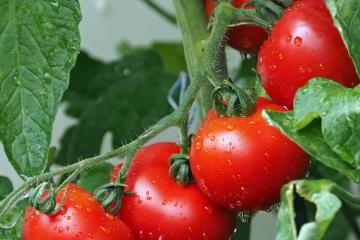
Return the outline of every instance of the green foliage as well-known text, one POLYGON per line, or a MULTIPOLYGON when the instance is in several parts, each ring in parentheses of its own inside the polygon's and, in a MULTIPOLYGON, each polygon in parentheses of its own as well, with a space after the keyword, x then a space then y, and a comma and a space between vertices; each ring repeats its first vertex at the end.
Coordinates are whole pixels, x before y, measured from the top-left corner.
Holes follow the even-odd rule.
POLYGON ((332 149, 342 160, 348 163, 355 168, 359 169, 360 165, 360 110, 359 106, 360 92, 360 87, 353 89, 348 89, 335 82, 320 78, 311 81, 297 93, 294 112, 294 126, 297 131, 304 128, 317 118, 321 117, 323 135, 325 140, 332 149))
POLYGON ((68 84, 70 70, 73 66, 79 49, 80 41, 78 26, 81 16, 78 1, 74 0, 66 0, 59 2, 55 2, 43 0, 2 0, 0 10, 0 97, 0 137, 8 157, 17 172, 22 176, 34 176, 44 171, 46 167, 46 161, 51 134, 52 126, 59 102, 68 84))
POLYGON ((360 182, 360 169, 357 160, 360 147, 360 141, 358 141, 360 134, 359 124, 360 118, 360 113, 358 108, 359 98, 359 89, 347 89, 331 81, 320 78, 311 81, 303 88, 296 95, 294 112, 274 112, 266 111, 263 114, 268 123, 277 128, 287 136, 294 141, 317 160, 329 167, 333 168, 355 181, 360 182), (319 121, 318 117, 322 120, 319 121))
POLYGON ((78 119, 78 124, 69 129, 64 135, 61 148, 56 160, 57 163, 67 165, 81 158, 90 157, 99 154, 101 143, 104 135, 108 132, 113 133, 113 147, 117 147, 134 138, 148 126, 171 111, 166 99, 166 94, 178 75, 167 72, 160 56, 152 50, 139 49, 128 52, 119 60, 105 65, 89 58, 83 52, 80 56, 78 63, 72 72, 76 73, 71 78, 71 84, 63 101, 68 103, 67 113, 78 119), (88 72, 88 62, 92 67, 92 76, 88 72), (85 78, 82 73, 86 74, 85 78))
POLYGON ((22 219, 25 214, 26 207, 28 202, 27 199, 25 199, 18 202, 15 207, 10 210, 2 220, 3 221, 8 222, 6 221, 11 221, 13 220, 20 215, 20 217, 13 228, 9 229, 1 229, 0 227, 0 240, 20 240, 22 239, 21 235, 22 231, 22 225, 23 219, 22 219))
POLYGON ((340 33, 349 51, 349 53, 352 58, 358 74, 360 74, 360 20, 360 1, 356 0, 326 0, 326 4, 333 18, 334 22, 340 33))
POLYGON ((4 176, 0 176, 0 200, 4 199, 11 191, 12 193, 13 187, 11 181, 9 180, 10 179, 4 176))
POLYGON ((166 71, 176 74, 181 71, 185 71, 187 69, 186 64, 182 43, 178 42, 165 42, 157 41, 153 43, 148 47, 137 47, 131 46, 127 41, 123 41, 118 44, 117 49, 120 56, 128 54, 134 51, 143 50, 153 50, 162 58, 166 71))
POLYGON ((279 240, 289 239, 298 240, 320 240, 324 235, 329 225, 336 215, 341 206, 341 201, 331 192, 334 188, 335 184, 327 180, 321 180, 313 181, 303 180, 301 181, 295 181, 290 183, 283 188, 281 196, 282 200, 280 209, 278 215, 278 231, 276 239, 279 240), (294 191, 306 200, 314 204, 317 209, 314 220, 308 222, 303 225, 298 234, 295 221, 294 191))
POLYGON ((112 165, 108 163, 102 163, 90 169, 89 169, 82 174, 81 175, 77 183, 78 186, 90 192, 94 192, 95 189, 100 186, 109 182, 110 178, 110 172, 113 166, 114 165, 112 165))

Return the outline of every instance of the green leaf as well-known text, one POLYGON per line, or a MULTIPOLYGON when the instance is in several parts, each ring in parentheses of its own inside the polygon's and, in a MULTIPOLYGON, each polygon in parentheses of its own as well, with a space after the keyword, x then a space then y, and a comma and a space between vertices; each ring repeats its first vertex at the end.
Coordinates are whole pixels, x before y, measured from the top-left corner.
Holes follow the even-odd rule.
POLYGON ((293 112, 280 112, 264 111, 263 116, 270 125, 278 129, 285 135, 290 139, 295 142, 303 149, 317 160, 329 167, 335 169, 348 177, 356 182, 360 182, 360 174, 359 170, 355 168, 346 162, 341 160, 339 156, 332 150, 325 140, 321 131, 321 125, 319 121, 314 121, 305 128, 298 131, 297 132, 294 128, 293 112))
POLYGON ((289 239, 298 240, 320 240, 324 235, 330 223, 332 222, 341 206, 341 202, 338 197, 331 192, 334 188, 335 184, 327 180, 318 180, 314 181, 304 180, 294 181, 284 186, 281 195, 281 206, 278 215, 278 231, 276 239, 279 240, 289 239), (302 227, 297 235, 295 220, 294 191, 301 196, 301 197, 315 205, 317 209, 314 221, 306 222, 302 227))
POLYGON ((25 215, 26 207, 28 203, 28 199, 26 199, 19 201, 15 206, 15 207, 10 210, 5 216, 2 220, 3 221, 11 221, 15 219, 20 213, 20 217, 14 227, 10 229, 1 229, 0 227, 0 240, 21 240, 22 238, 22 228, 23 216, 25 215))
POLYGON ((360 74, 360 20, 360 0, 326 0, 326 4, 331 14, 335 24, 338 29, 340 34, 343 39, 346 46, 353 61, 358 74, 360 74))
POLYGON ((152 50, 158 54, 161 58, 165 66, 165 70, 171 73, 177 74, 181 71, 186 71, 187 68, 185 58, 183 46, 181 42, 165 42, 159 41, 152 43, 149 47, 145 47, 131 46, 128 41, 123 41, 118 44, 117 49, 120 56, 123 56, 139 50, 152 50))
POLYGON ((108 163, 102 163, 88 170, 82 174, 81 175, 77 183, 78 186, 90 192, 92 192, 98 187, 106 183, 109 183, 110 177, 110 172, 113 166, 114 165, 112 165, 108 163))
POLYGON ((0 10, 0 122, 0 137, 10 162, 21 176, 33 176, 45 171, 48 150, 54 118, 63 93, 68 85, 70 70, 73 66, 78 52, 80 41, 78 26, 81 17, 79 4, 77 0, 63 0, 59 1, 41 0, 2 0, 0 10))
POLYGON ((344 87, 338 83, 321 78, 317 78, 312 80, 305 86, 298 91, 295 99, 294 116, 294 127, 298 130, 305 127, 316 118, 320 117, 322 124, 322 132, 325 140, 332 150, 338 154, 341 159, 353 165, 360 165, 360 92, 360 88, 350 89, 344 87))
POLYGON ((0 200, 3 200, 7 195, 13 191, 13 186, 9 178, 8 178, 4 176, 0 176, 0 200))
POLYGON ((166 99, 167 93, 177 76, 166 71, 161 58, 157 53, 152 50, 137 50, 126 55, 120 60, 105 65, 98 70, 97 74, 87 81, 84 86, 83 91, 80 89, 69 88, 69 94, 76 96, 72 100, 66 99, 70 110, 75 105, 79 106, 78 98, 83 104, 82 109, 78 108, 80 114, 78 124, 71 128, 64 136, 62 143, 65 143, 58 154, 56 162, 62 164, 68 164, 78 160, 80 158, 90 157, 99 153, 102 140, 106 132, 110 132, 113 136, 113 147, 117 147, 134 138, 146 128, 171 111, 171 109, 166 99), (84 95, 88 96, 84 99, 80 97, 84 95))
MULTIPOLYGON (((66 110, 67 114, 76 118, 79 118, 83 110, 89 102, 98 97, 101 91, 95 92, 91 90, 91 81, 101 68, 103 68, 105 64, 97 60, 91 58, 84 52, 80 52, 77 59, 76 66, 71 70, 69 89, 65 93, 62 101, 71 102, 71 103, 66 110)), ((105 88, 108 86, 104 86, 105 88)))

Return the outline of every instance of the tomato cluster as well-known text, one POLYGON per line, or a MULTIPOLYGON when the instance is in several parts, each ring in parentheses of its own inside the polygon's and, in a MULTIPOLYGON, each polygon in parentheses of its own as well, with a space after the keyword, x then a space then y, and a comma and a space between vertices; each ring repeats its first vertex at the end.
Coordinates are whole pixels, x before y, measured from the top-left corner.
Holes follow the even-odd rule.
MULTIPOLYGON (((130 239, 198 239, 221 240, 229 239, 234 230, 238 211, 251 212, 268 209, 279 200, 282 186, 292 180, 304 177, 308 168, 309 157, 302 149, 276 129, 267 124, 262 117, 262 110, 285 111, 293 107, 293 101, 296 91, 313 77, 325 77, 351 87, 359 83, 359 79, 340 35, 333 22, 323 0, 298 0, 294 6, 289 8, 275 26, 270 36, 261 28, 252 26, 241 26, 229 30, 229 45, 246 53, 256 54, 260 48, 257 68, 266 90, 272 101, 259 97, 252 115, 240 117, 228 117, 218 116, 212 108, 197 132, 190 148, 189 161, 194 178, 196 182, 185 186, 178 184, 169 174, 170 156, 180 152, 179 146, 174 143, 159 143, 144 147, 138 151, 131 163, 125 183, 125 192, 134 193, 123 197, 121 208, 117 216, 108 215, 90 194, 73 184, 67 185, 67 194, 61 211, 53 215, 41 214, 29 206, 23 224, 23 240, 40 239, 130 239)), ((206 12, 209 18, 215 6, 216 1, 205 0, 206 12)), ((111 174, 113 182, 116 178, 122 166, 121 164, 114 168, 111 174)), ((238 9, 248 0, 237 0, 232 2, 238 9)), ((63 190, 57 197, 58 205, 63 197, 63 190)))

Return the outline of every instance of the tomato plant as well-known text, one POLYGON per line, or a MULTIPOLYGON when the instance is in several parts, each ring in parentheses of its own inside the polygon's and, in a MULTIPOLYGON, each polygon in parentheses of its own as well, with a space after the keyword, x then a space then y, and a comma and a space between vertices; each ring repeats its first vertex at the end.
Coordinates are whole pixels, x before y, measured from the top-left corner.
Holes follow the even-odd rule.
POLYGON ((338 82, 347 87, 353 87, 360 83, 352 61, 339 33, 334 24, 330 14, 323 1, 313 0, 303 0, 298 2, 292 7, 286 11, 284 15, 276 24, 269 38, 260 49, 257 69, 262 79, 264 87, 269 96, 277 103, 293 109, 293 101, 296 91, 313 77, 324 77, 338 82))
MULTIPOLYGON (((228 39, 227 43, 233 48, 245 53, 253 54, 257 54, 262 43, 267 39, 268 35, 266 31, 260 27, 254 26, 240 26, 238 27, 233 27, 228 30, 228 39)), ((216 1, 212 0, 206 0, 205 3, 206 13, 209 19, 210 18, 214 9, 216 5, 216 1)), ((233 6, 237 8, 241 8, 244 3, 251 2, 248 0, 236 0, 232 2, 233 6)))
MULTIPOLYGON (((59 240, 70 239, 101 239, 105 240, 116 239, 130 240, 134 239, 129 227, 119 219, 113 216, 106 214, 100 205, 96 201, 92 194, 85 191, 73 184, 69 184, 67 187, 66 195, 64 203, 60 211, 53 215, 47 215, 43 213, 38 213, 33 207, 28 207, 24 218, 22 238, 24 240, 41 240, 46 239, 59 240)), ((60 203, 64 193, 64 189, 57 197, 57 203, 60 203)))
POLYGON ((195 178, 203 192, 211 199, 217 203, 229 209, 252 212, 260 209, 265 210, 279 200, 281 187, 289 181, 304 177, 308 167, 308 156, 294 143, 289 140, 276 129, 268 125, 261 115, 262 109, 269 109, 277 111, 284 111, 285 109, 265 99, 261 98, 257 101, 255 113, 247 117, 237 118, 229 118, 219 117, 204 123, 196 134, 191 148, 190 159, 192 170, 195 178))
MULTIPOLYGON (((119 214, 120 218, 133 230, 136 239, 215 239, 227 239, 232 233, 235 226, 236 214, 217 206, 206 198, 195 184, 191 184, 187 186, 182 186, 176 183, 169 175, 169 159, 171 155, 180 151, 179 147, 174 143, 167 143, 163 142, 147 146, 139 150, 132 162, 127 176, 125 192, 135 192, 135 194, 124 197, 119 214)), ((117 171, 113 171, 112 176, 112 180, 116 179, 118 168, 117 171)))
POLYGON ((359 215, 360 199, 354 190, 360 182, 360 115, 359 111, 360 93, 359 79, 360 67, 360 0, 237 0, 109 1, 51 0, 0 0, 0 143, 1 166, 0 171, 0 239, 185 239, 189 240, 208 239, 230 240, 271 239, 307 240, 360 238, 359 215), (262 224, 255 212, 268 209, 276 202, 277 231, 270 229, 273 223, 262 224), (225 42, 245 55, 235 61, 224 46, 225 42), (163 23, 153 14, 145 14, 145 5, 168 22, 163 23), (255 71, 261 75, 264 90, 261 85, 255 71), (271 96, 271 101, 257 96, 271 96))

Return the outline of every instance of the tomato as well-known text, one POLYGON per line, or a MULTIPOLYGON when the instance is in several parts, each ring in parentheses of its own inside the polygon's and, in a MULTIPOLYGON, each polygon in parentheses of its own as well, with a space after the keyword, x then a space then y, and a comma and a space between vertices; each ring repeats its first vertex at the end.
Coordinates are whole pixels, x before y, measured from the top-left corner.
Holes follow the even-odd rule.
POLYGON ((276 129, 268 125, 261 115, 262 109, 267 109, 284 112, 285 108, 259 97, 254 113, 246 117, 235 117, 229 118, 219 117, 204 123, 195 135, 190 152, 190 162, 193 175, 201 189, 209 198, 218 204, 229 209, 252 212, 267 209, 279 200, 281 187, 291 180, 305 177, 309 162, 307 154, 299 147, 283 135, 276 129))
POLYGON ((324 77, 338 82, 347 87, 354 87, 359 83, 359 79, 356 73, 355 69, 340 35, 333 22, 329 12, 326 7, 324 1, 314 0, 297 1, 293 7, 289 8, 275 26, 272 33, 269 38, 260 49, 257 67, 259 73, 262 79, 264 87, 269 95, 276 103, 287 106, 289 108, 293 108, 293 101, 296 91, 314 77, 324 77))
MULTIPOLYGON (((136 192, 136 194, 125 196, 118 216, 132 229, 136 239, 162 239, 166 240, 181 239, 206 239, 211 240, 218 239, 224 240, 229 238, 235 228, 236 214, 212 203, 200 190, 196 184, 191 184, 186 186, 182 186, 176 183, 169 175, 169 157, 175 153, 179 153, 180 149, 175 143, 166 143, 164 142, 151 145, 140 149, 131 163, 126 182, 127 186, 124 191, 136 192)), ((115 180, 120 167, 112 173, 112 180, 115 180)))
MULTIPOLYGON (((228 35, 229 39, 228 40, 228 44, 232 47, 242 52, 252 54, 257 54, 258 51, 263 42, 267 39, 268 35, 266 31, 259 27, 255 26, 241 26, 237 27, 229 28, 228 35)), ((216 5, 216 1, 210 0, 206 0, 205 4, 206 12, 209 19, 216 5)), ((245 3, 251 0, 234 0, 232 4, 234 7, 239 8, 245 3)))
MULTIPOLYGON (((24 217, 22 237, 23 240, 72 240, 76 239, 80 240, 84 239, 97 239, 108 240, 113 239, 130 240, 134 239, 130 230, 126 224, 116 217, 106 214, 100 205, 96 201, 91 194, 85 191, 73 184, 69 184, 67 188, 66 198, 62 209, 56 214, 52 215, 48 215, 41 213, 37 213, 35 209, 31 207, 27 208, 25 217, 24 217)), ((63 189, 57 196, 57 204, 61 201, 64 191, 63 189)))

